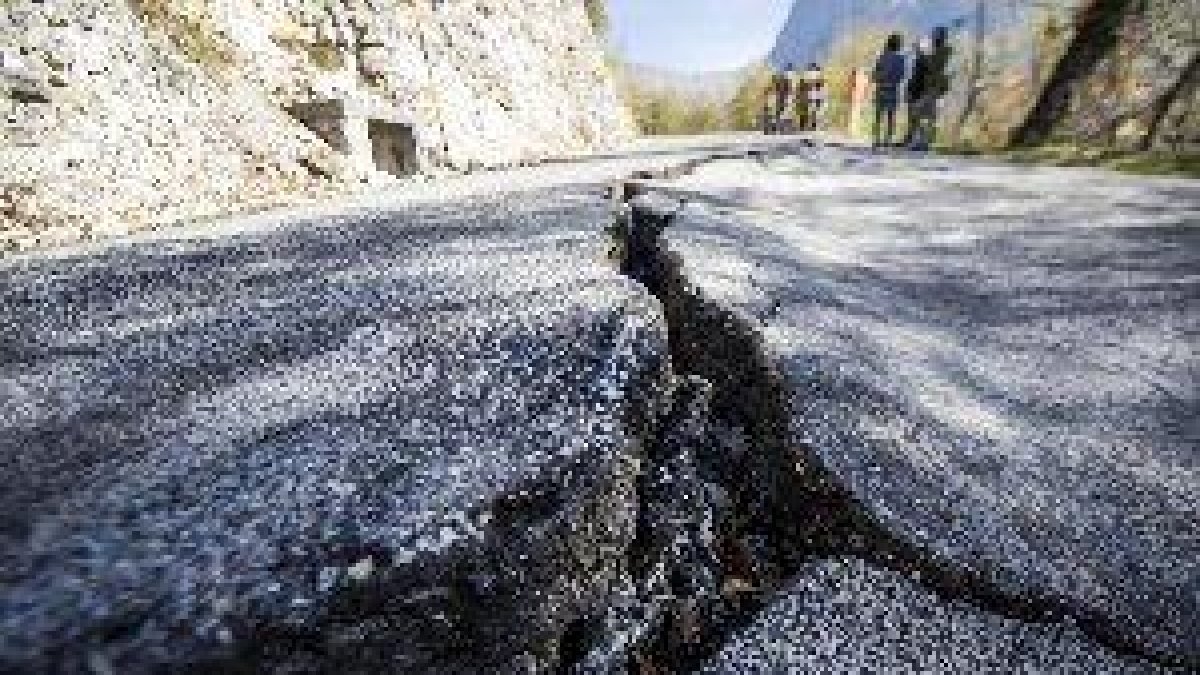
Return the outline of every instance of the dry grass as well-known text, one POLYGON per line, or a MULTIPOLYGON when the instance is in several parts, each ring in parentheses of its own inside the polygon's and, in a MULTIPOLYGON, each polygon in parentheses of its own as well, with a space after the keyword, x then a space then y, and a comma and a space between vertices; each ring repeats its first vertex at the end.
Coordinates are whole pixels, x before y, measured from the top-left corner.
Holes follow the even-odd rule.
POLYGON ((1087 147, 1063 144, 1016 150, 957 145, 940 148, 943 153, 964 156, 986 157, 1019 164, 1071 167, 1087 167, 1106 168, 1136 175, 1168 176, 1200 178, 1200 152, 1190 151, 1158 151, 1142 152, 1099 147, 1087 147))
POLYGON ((277 27, 271 38, 277 45, 295 54, 303 54, 311 64, 324 71, 335 71, 346 67, 346 49, 327 37, 317 36, 310 26, 302 25, 294 18, 277 27))
POLYGON ((192 61, 213 70, 225 70, 237 61, 232 48, 206 16, 189 11, 179 3, 171 0, 129 0, 131 7, 150 27, 165 34, 172 43, 192 61))
POLYGON ((339 70, 345 67, 346 61, 344 52, 333 43, 328 41, 304 44, 303 49, 312 63, 317 67, 326 71, 332 71, 339 70))

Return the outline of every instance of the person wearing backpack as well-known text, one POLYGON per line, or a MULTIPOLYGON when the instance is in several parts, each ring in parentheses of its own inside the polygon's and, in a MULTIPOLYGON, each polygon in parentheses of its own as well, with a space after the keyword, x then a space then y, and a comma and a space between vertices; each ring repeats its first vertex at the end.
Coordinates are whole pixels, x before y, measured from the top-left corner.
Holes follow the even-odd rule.
POLYGON ((917 45, 914 53, 912 70, 906 86, 906 101, 908 122, 906 136, 903 144, 913 150, 921 150, 927 147, 926 139, 928 135, 927 122, 930 116, 930 106, 935 107, 933 114, 936 114, 936 100, 932 95, 931 79, 932 57, 927 41, 923 41, 917 45))

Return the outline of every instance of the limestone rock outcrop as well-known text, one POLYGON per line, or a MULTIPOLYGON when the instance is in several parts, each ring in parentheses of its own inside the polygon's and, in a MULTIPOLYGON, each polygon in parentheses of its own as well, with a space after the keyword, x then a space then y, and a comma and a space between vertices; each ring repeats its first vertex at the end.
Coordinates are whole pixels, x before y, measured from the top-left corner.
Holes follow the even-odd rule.
POLYGON ((1064 53, 1022 125, 1014 130, 1013 141, 1026 146, 1053 140, 1115 143, 1148 149, 1160 146, 1195 148, 1200 139, 1200 3, 1196 0, 1149 0, 1145 2, 1082 2, 1064 53))
POLYGON ((250 205, 273 204, 417 172, 433 173, 526 163, 608 147, 629 137, 632 127, 617 99, 581 1, 571 0, 183 0, 12 1, 0 6, 0 113, 0 242, 7 251, 123 232, 154 224, 230 212, 250 205))

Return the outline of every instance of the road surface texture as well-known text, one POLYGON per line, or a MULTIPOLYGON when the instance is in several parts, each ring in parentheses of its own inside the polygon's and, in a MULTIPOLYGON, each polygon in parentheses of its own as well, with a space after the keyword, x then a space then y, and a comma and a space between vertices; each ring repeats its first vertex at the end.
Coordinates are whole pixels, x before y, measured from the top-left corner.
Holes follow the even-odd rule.
MULTIPOLYGON (((645 183, 642 225, 675 211, 660 240, 649 283, 668 306, 677 363, 713 361, 713 343, 749 342, 781 385, 796 487, 805 485, 805 472, 825 473, 847 493, 845 508, 861 511, 845 542, 875 537, 878 561, 907 575, 832 562, 798 565, 799 581, 758 623, 760 643, 782 634, 797 642, 831 635, 826 614, 833 608, 847 645, 786 646, 795 661, 778 656, 757 672, 805 672, 834 658, 820 672, 860 672, 847 657, 864 649, 857 641, 900 640, 873 631, 929 607, 929 598, 904 579, 912 576, 992 611, 1056 624, 1075 623, 1115 652, 1193 668, 1200 664, 1200 348, 1200 185, 1189 181, 1136 178, 1098 171, 1014 167, 828 146, 785 157, 712 163, 679 180, 645 183), (704 311, 719 319, 695 320, 704 311)), ((954 606, 914 621, 911 643, 882 654, 883 663, 899 664, 924 643, 935 654, 959 649, 973 631, 995 630, 996 636, 979 647, 994 659, 965 654, 935 671, 1007 670, 1005 653, 1045 650, 1049 638, 954 606)), ((1058 672, 1052 659, 1077 663, 1069 672, 1121 669, 1076 659, 1078 634, 1067 631, 1048 661, 1031 652, 1012 663, 1058 672)), ((744 394, 745 380, 705 365, 719 401, 744 394)), ((727 651, 724 672, 745 672, 739 656, 727 651)))
MULTIPOLYGON (((357 204, 208 224, 5 261, 0 267, 0 474, 8 477, 0 501, 0 671, 134 673, 165 670, 315 672, 518 672, 604 649, 592 625, 624 627, 614 613, 633 592, 628 553, 654 524, 636 483, 656 444, 687 446, 685 428, 674 438, 661 421, 698 415, 704 401, 681 400, 670 371, 660 306, 644 289, 620 274, 610 260, 612 211, 605 185, 639 170, 655 171, 708 156, 714 148, 682 147, 447 180, 357 204)), ((683 494, 689 488, 664 480, 657 488, 683 494)))
POLYGON ((1197 282, 1196 187, 1082 171, 1007 169, 960 161, 877 157, 833 147, 800 152, 785 142, 753 162, 728 159, 752 146, 711 140, 454 179, 344 203, 202 224, 0 261, 0 562, 0 672, 492 673, 620 672, 631 659, 645 670, 741 672, 761 652, 760 672, 855 672, 921 655, 932 670, 1149 672, 1196 655, 1196 392, 1197 282), (693 196, 659 241, 637 238, 638 214, 614 209, 604 189, 618 178, 662 176, 665 166, 698 169, 691 177, 658 182, 660 210, 674 192, 693 196), (703 336, 678 312, 684 292, 711 322, 703 336), (991 595, 1041 601, 1011 611, 991 595), (963 585, 955 594, 936 584, 940 572, 963 585), (843 533, 868 543, 840 549, 843 533))
POLYGON ((914 675, 934 673, 1034 673, 1130 675, 1161 672, 1148 663, 1114 657, 1070 625, 1044 625, 1020 621, 988 613, 961 601, 945 601, 901 574, 871 567, 859 559, 825 559, 804 567, 778 600, 758 616, 753 626, 730 641, 710 666, 701 671, 707 675, 758 675, 768 673, 881 673, 914 675))

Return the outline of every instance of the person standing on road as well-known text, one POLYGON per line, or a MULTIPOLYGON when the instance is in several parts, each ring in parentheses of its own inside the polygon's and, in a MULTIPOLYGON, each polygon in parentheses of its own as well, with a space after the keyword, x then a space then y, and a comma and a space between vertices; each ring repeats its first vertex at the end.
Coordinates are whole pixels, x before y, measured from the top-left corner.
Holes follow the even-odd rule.
POLYGON ((923 149, 930 147, 936 141, 938 122, 938 114, 941 100, 950 90, 949 66, 953 54, 949 39, 949 31, 945 26, 939 26, 933 30, 931 37, 931 48, 925 95, 920 105, 921 113, 921 124, 923 149))
POLYGON ((793 90, 793 119, 798 129, 802 130, 807 128, 809 111, 808 110, 808 94, 811 84, 808 78, 808 71, 797 73, 794 83, 793 90))
MULTIPOLYGON (((932 57, 925 41, 921 41, 917 46, 914 53, 912 70, 906 86, 907 122, 908 121, 904 145, 915 150, 925 149, 927 134, 925 123, 930 114, 927 108, 931 101, 930 73, 932 65, 932 57)), ((936 99, 932 100, 936 105, 936 99)))
POLYGON ((770 100, 770 91, 765 93, 761 110, 759 117, 759 125, 763 134, 768 135, 773 134, 773 126, 769 98, 770 100))
POLYGON ((772 88, 775 98, 775 108, 774 125, 777 134, 780 130, 792 92, 793 85, 792 81, 793 65, 789 63, 782 72, 777 72, 772 79, 772 88))
POLYGON ((901 34, 892 34, 888 38, 883 52, 877 60, 873 73, 873 80, 876 86, 876 106, 873 133, 873 147, 891 146, 895 131, 896 112, 899 105, 900 89, 905 80, 907 68, 907 58, 902 52, 904 39, 901 34), (882 133, 886 127, 886 133, 882 133))
POLYGON ((816 63, 812 63, 804 74, 805 88, 805 93, 807 101, 807 108, 805 117, 806 129, 814 132, 820 125, 825 104, 826 95, 824 74, 820 66, 816 63))

